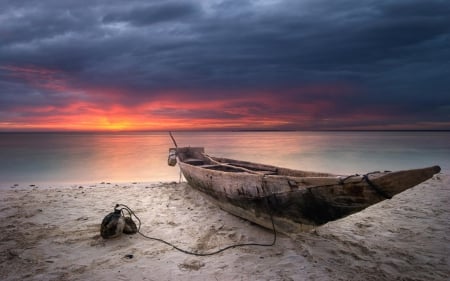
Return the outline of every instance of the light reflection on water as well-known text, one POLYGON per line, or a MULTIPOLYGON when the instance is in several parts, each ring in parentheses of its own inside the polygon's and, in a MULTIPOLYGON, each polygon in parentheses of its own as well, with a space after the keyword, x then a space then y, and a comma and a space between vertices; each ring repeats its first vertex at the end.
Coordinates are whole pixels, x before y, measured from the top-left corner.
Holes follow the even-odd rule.
MULTIPOLYGON (((204 146, 208 154, 251 161, 298 169, 328 172, 343 174, 364 173, 376 170, 392 170, 413 168, 440 164, 446 174, 450 167, 450 132, 175 132, 174 135, 179 146, 204 146)), ((57 183, 135 182, 177 181, 179 177, 179 169, 167 166, 167 150, 174 145, 166 132, 157 133, 66 134, 4 134, 0 134, 0 187, 10 186, 15 183, 24 184, 57 183)))

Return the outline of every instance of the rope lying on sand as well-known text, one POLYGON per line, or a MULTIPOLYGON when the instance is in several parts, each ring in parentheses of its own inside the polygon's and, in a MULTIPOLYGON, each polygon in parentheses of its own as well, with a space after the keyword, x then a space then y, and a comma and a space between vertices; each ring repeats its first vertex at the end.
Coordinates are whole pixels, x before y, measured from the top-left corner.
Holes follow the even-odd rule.
POLYGON ((212 252, 202 253, 182 249, 173 244, 162 239, 153 237, 146 235, 140 231, 141 223, 140 219, 131 208, 123 204, 117 204, 115 208, 123 207, 130 215, 135 217, 138 222, 137 229, 137 233, 138 233, 145 238, 152 240, 154 240, 172 247, 177 250, 181 252, 189 255, 202 256, 209 256, 218 254, 222 252, 233 248, 251 246, 257 246, 268 247, 273 246, 276 242, 277 234, 274 223, 272 215, 271 216, 273 235, 273 241, 267 244, 261 243, 247 243, 235 244, 222 248, 212 252))

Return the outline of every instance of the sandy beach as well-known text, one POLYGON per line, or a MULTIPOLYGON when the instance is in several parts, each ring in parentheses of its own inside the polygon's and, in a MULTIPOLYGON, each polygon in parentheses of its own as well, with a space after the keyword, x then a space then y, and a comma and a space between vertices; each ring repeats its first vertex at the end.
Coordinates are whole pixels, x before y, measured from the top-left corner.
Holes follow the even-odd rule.
POLYGON ((301 233, 294 237, 279 235, 273 247, 250 247, 234 248, 213 256, 203 257, 187 255, 159 242, 147 239, 140 235, 123 235, 115 239, 105 240, 99 235, 100 224, 105 215, 112 212, 116 203, 126 204, 136 212, 142 222, 141 231, 147 235, 169 241, 186 250, 208 252, 233 244, 250 242, 271 243, 273 236, 272 232, 222 211, 185 183, 131 183, 127 184, 103 183, 88 185, 54 186, 14 186, 0 191, 0 280, 361 280, 448 280, 450 272, 450 175, 440 174, 422 184, 356 214, 317 228, 313 232, 301 233))

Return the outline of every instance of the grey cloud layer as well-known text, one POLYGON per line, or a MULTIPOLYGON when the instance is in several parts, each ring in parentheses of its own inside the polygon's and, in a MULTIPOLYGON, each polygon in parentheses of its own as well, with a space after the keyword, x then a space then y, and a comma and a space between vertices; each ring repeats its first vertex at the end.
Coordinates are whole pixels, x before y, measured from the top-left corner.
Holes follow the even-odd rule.
MULTIPOLYGON (((388 1, 327 1, 323 0, 291 1, 119 1, 62 1, 55 0, 24 1, 0 1, 0 61, 2 65, 24 65, 61 70, 72 75, 83 86, 111 85, 134 90, 136 100, 148 96, 150 92, 170 89, 211 90, 198 92, 200 98, 209 98, 213 90, 228 91, 231 96, 238 89, 289 89, 304 85, 342 83, 353 84, 364 90, 355 98, 355 102, 396 103, 410 103, 409 109, 428 103, 430 115, 436 108, 436 101, 449 105, 450 84, 448 80, 450 59, 450 2, 437 0, 429 1, 408 0, 388 1)), ((6 86, 0 92, 3 96, 17 86, 6 86)), ((450 118, 445 114, 439 118, 450 118)), ((0 79, 5 79, 0 71, 0 79)))

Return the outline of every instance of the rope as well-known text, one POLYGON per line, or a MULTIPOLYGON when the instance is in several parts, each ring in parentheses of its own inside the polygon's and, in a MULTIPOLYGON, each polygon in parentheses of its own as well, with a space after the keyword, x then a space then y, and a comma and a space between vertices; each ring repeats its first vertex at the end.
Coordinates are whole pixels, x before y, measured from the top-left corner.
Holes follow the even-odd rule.
POLYGON ((391 196, 385 192, 378 186, 369 179, 368 174, 367 174, 363 176, 363 179, 367 182, 369 186, 375 190, 379 195, 387 199, 391 199, 393 197, 391 196))
MULTIPOLYGON (((392 196, 383 191, 384 190, 369 179, 369 175, 377 173, 381 173, 378 171, 374 172, 372 172, 362 175, 362 177, 361 181, 365 180, 370 187, 375 190, 377 194, 378 194, 386 199, 391 199, 392 197, 392 196)), ((346 178, 342 179, 340 179, 340 184, 343 185, 349 178, 357 176, 361 176, 359 174, 355 174, 353 175, 347 176, 346 178)), ((390 171, 386 171, 384 172, 388 172, 390 171)))
POLYGON ((153 237, 146 235, 140 231, 141 223, 140 219, 131 208, 123 204, 116 204, 116 209, 122 206, 130 215, 130 217, 133 216, 137 219, 138 223, 137 229, 137 233, 138 233, 145 238, 152 240, 154 240, 167 245, 181 252, 189 255, 202 256, 208 256, 215 255, 230 249, 240 247, 253 246, 257 246, 268 247, 272 246, 276 243, 277 233, 275 229, 274 221, 273 220, 272 213, 270 213, 273 231, 273 241, 267 244, 259 243, 248 243, 234 244, 217 250, 212 252, 200 253, 183 249, 171 243, 159 238, 153 237))

